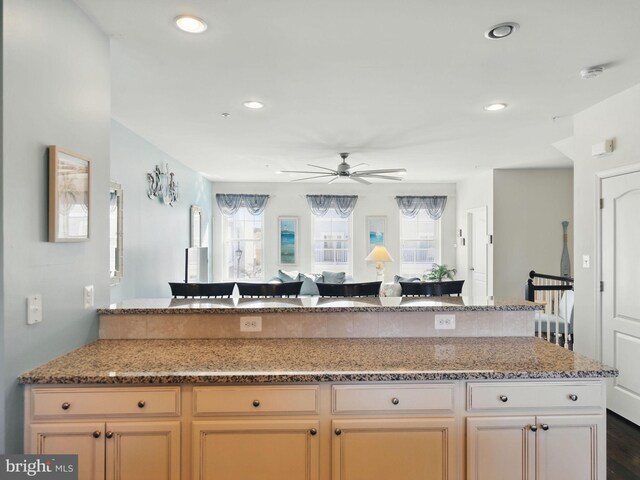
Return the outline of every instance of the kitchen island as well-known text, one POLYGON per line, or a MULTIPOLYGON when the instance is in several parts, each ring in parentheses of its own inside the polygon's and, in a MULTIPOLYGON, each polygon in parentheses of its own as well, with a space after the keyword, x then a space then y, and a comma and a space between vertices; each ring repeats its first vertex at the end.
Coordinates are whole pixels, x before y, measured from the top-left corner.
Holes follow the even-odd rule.
POLYGON ((405 478, 486 480, 528 478, 605 479, 605 378, 617 375, 615 370, 534 337, 359 338, 99 340, 20 376, 25 388, 25 452, 42 453, 80 452, 81 478, 255 479, 333 480, 405 478))

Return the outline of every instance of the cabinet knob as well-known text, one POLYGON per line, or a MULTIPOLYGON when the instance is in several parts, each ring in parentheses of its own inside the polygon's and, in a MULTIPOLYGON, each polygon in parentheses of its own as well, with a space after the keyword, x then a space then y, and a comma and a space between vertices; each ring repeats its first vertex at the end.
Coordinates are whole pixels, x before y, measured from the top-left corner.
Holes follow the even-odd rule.
POLYGON ((317 429, 313 428, 311 428, 309 432, 311 434, 309 435, 315 436, 317 433, 317 429))
POLYGON ((549 425, 547 424, 542 424, 541 426, 542 430, 546 431, 549 430, 549 425))
POLYGON ((94 431, 92 434, 93 437, 95 438, 99 438, 101 436, 101 432, 99 431, 94 431))
POLYGON ((255 408, 256 406, 256 408, 260 406, 260 401, 258 400, 254 400, 252 403, 255 408))
POLYGON ((143 400, 140 400, 137 404, 139 408, 144 408, 146 404, 147 403, 143 400))
POLYGON ((337 428, 335 429, 335 433, 337 436, 341 435, 342 432, 341 429, 337 428))
POLYGON ((391 401, 393 405, 398 405, 399 403, 399 399, 395 397, 391 399, 391 401))
POLYGON ((111 438, 113 437, 113 433, 112 431, 108 431, 105 433, 105 437, 110 439, 111 438))
POLYGON ((64 410, 68 410, 70 408, 71 404, 68 402, 64 402, 63 404, 62 402, 61 408, 64 410))
POLYGON ((499 397, 500 401, 505 402, 509 401, 508 400, 508 397, 505 395, 500 395, 499 397))
POLYGON ((570 400, 575 402, 576 401, 578 400, 578 396, 575 394, 570 394, 569 397, 570 400))
POLYGON ((538 429, 539 428, 535 425, 530 425, 530 427, 529 427, 531 431, 536 432, 538 429))

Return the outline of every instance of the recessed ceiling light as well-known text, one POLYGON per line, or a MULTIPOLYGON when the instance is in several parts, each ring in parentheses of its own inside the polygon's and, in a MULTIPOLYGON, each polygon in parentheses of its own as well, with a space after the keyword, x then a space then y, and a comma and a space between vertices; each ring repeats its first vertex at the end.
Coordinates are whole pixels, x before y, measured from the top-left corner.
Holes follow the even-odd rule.
POLYGON ((498 111, 506 108, 508 104, 502 103, 496 103, 488 105, 487 105, 482 108, 487 111, 498 111))
POLYGON ((264 107, 264 104, 261 102, 253 100, 249 101, 246 101, 242 104, 246 107, 252 109, 260 109, 264 107))
POLYGON ((489 39, 502 39, 507 37, 514 33, 519 27, 519 24, 512 22, 506 22, 499 24, 492 27, 487 31, 485 33, 485 37, 489 39))
POLYGON ((175 18, 175 22, 179 29, 188 33, 200 33, 204 32, 207 28, 207 24, 201 19, 197 17, 189 15, 181 15, 175 18))

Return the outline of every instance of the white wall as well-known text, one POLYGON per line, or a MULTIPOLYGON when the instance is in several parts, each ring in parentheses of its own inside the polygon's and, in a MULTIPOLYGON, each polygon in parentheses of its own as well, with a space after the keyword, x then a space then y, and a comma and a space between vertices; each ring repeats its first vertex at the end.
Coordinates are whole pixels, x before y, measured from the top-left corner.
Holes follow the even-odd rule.
MULTIPOLYGON (((599 215, 597 187, 597 173, 622 166, 640 163, 640 84, 599 103, 574 116, 574 131, 573 142, 563 142, 557 145, 564 153, 574 160, 574 251, 578 258, 589 254, 594 261, 597 255, 596 228, 596 219, 599 215), (607 138, 615 138, 616 150, 611 154, 600 157, 592 157, 591 146, 607 138)), ((597 314, 598 282, 596 262, 592 261, 589 269, 575 268, 575 280, 576 301, 574 314, 575 320, 575 350, 594 358, 600 358, 599 339, 600 326, 597 314)))
POLYGON ((184 282, 185 248, 189 247, 190 237, 190 205, 197 205, 203 208, 202 219, 203 246, 210 247, 212 208, 211 182, 165 153, 118 122, 111 121, 111 179, 121 184, 123 189, 124 208, 123 229, 124 275, 119 285, 111 287, 111 302, 117 302, 123 299, 166 297, 170 295, 168 281, 184 282), (156 165, 163 165, 167 163, 179 184, 180 200, 172 207, 166 206, 157 199, 149 199, 146 194, 147 186, 146 174, 154 169, 156 165))
MULTIPOLYGON (((359 196, 353 215, 353 259, 353 276, 356 281, 374 281, 376 277, 374 266, 363 261, 367 255, 366 216, 387 216, 387 239, 386 246, 396 262, 385 264, 385 281, 392 281, 399 268, 399 212, 394 196, 399 195, 448 195, 447 205, 441 220, 441 237, 442 253, 440 261, 451 266, 455 265, 455 228, 456 196, 454 184, 409 184, 404 182, 397 184, 378 184, 369 186, 356 184, 333 184, 329 185, 289 183, 214 183, 214 193, 260 193, 269 194, 270 198, 265 211, 264 247, 265 251, 265 281, 276 274, 279 268, 311 272, 311 213, 305 197, 306 194, 320 194, 355 195, 359 196), (295 268, 278 266, 277 220, 279 216, 297 216, 299 220, 299 263, 295 268)), ((214 260, 214 278, 218 281, 222 279, 222 216, 217 204, 214 208, 214 260)))
MULTIPOLYGON (((465 240, 468 236, 467 221, 467 210, 479 207, 487 207, 487 226, 488 234, 493 234, 493 171, 479 173, 457 183, 457 191, 456 232, 461 229, 465 240)), ((456 251, 457 279, 469 280, 468 250, 467 245, 463 246, 460 239, 456 238, 457 246, 456 251)), ((493 295, 493 248, 489 245, 488 252, 488 262, 487 283, 488 295, 493 295)), ((467 294, 469 282, 465 282, 463 294, 467 294)))
POLYGON ((573 245, 573 169, 496 169, 494 173, 493 183, 494 187, 493 228, 494 239, 493 252, 494 296, 501 298, 522 299, 529 271, 533 269, 540 273, 559 275, 562 250, 562 220, 569 221, 568 237, 570 258, 574 267, 573 245))
POLYGON ((7 452, 19 452, 22 448, 22 389, 15 378, 23 372, 97 338, 97 316, 94 309, 83 309, 83 286, 94 285, 96 307, 105 306, 109 301, 108 221, 110 101, 110 65, 109 40, 71 0, 3 0, 3 21, 3 167, 2 190, 4 241, 3 248, 4 316, 4 356, 1 367, 4 376, 0 397, 6 404, 0 427, 7 452), (56 144, 91 158, 90 241, 76 243, 51 243, 47 241, 47 145, 56 144), (31 326, 26 325, 26 296, 41 292, 43 300, 43 323, 31 326))

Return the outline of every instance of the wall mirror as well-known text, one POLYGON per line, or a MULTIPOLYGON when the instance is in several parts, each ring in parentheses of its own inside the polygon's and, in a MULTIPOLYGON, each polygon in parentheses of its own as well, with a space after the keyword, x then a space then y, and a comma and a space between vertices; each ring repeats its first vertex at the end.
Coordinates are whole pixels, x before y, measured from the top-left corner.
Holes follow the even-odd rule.
POLYGON ((201 247, 202 225, 202 213, 203 211, 201 207, 192 204, 190 212, 191 213, 190 228, 190 247, 201 247))
POLYGON ((109 249, 110 255, 110 275, 111 285, 117 285, 121 281, 123 274, 123 193, 121 185, 111 181, 110 188, 110 208, 109 212, 110 228, 110 245, 109 249))

